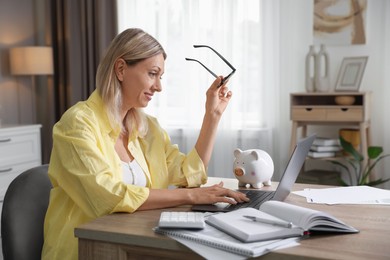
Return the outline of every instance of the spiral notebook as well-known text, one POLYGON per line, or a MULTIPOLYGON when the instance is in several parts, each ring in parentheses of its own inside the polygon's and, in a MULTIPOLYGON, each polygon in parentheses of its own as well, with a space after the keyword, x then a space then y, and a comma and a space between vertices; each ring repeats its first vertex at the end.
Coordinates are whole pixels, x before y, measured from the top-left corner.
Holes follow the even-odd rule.
POLYGON ((184 241, 196 242, 191 244, 194 246, 193 250, 196 251, 196 244, 199 244, 225 251, 235 254, 247 257, 257 257, 265 254, 278 248, 288 246, 292 244, 295 245, 299 238, 291 238, 279 239, 246 243, 242 242, 215 228, 207 224, 204 230, 199 230, 171 229, 162 229, 157 227, 153 230, 159 234, 166 235, 179 242, 184 241))

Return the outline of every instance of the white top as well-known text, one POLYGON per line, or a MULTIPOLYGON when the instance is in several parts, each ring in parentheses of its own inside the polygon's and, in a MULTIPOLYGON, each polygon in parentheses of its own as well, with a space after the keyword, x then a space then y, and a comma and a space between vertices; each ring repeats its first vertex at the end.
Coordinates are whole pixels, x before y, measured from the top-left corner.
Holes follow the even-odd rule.
POLYGON ((128 162, 123 162, 122 160, 123 178, 123 182, 127 184, 131 184, 133 185, 145 187, 146 185, 146 177, 142 169, 135 159, 134 161, 128 162))

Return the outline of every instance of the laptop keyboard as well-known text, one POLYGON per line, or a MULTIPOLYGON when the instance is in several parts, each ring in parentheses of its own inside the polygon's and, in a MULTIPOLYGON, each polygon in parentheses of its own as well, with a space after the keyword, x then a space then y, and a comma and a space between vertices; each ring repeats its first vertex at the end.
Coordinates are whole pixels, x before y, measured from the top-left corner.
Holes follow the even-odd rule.
POLYGON ((250 200, 249 202, 239 203, 234 205, 232 204, 228 206, 229 211, 231 210, 235 210, 241 208, 245 208, 249 207, 258 209, 263 202, 266 201, 270 200, 273 196, 275 192, 266 191, 252 190, 238 190, 241 192, 245 194, 250 200))

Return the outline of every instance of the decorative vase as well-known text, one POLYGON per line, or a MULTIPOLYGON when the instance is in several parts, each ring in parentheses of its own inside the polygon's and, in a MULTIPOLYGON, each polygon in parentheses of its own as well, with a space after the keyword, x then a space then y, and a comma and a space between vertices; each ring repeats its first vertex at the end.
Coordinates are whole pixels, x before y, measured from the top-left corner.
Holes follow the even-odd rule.
POLYGON ((326 92, 329 91, 330 86, 329 71, 329 55, 326 50, 325 45, 321 44, 320 51, 316 54, 315 59, 315 83, 316 91, 322 92, 326 92))
POLYGON ((315 50, 314 45, 310 45, 310 47, 309 51, 306 56, 305 63, 305 88, 307 92, 312 92, 316 91, 315 82, 315 70, 316 72, 315 66, 316 54, 315 50))

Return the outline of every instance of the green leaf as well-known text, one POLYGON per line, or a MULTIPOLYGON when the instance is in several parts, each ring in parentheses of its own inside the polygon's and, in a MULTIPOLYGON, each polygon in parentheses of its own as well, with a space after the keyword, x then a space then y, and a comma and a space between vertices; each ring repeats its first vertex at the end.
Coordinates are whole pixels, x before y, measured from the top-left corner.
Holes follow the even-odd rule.
POLYGON ((386 155, 381 156, 378 158, 372 163, 367 165, 368 167, 368 168, 363 177, 362 176, 361 184, 359 185, 364 185, 367 181, 367 180, 373 169, 379 161, 380 161, 386 157, 390 156, 390 154, 386 154, 386 155))
POLYGON ((374 162, 369 164, 368 166, 369 166, 366 175, 367 173, 369 174, 373 169, 379 161, 380 161, 386 157, 390 156, 390 154, 386 154, 386 155, 381 156, 374 161, 374 162))
POLYGON ((368 151, 368 157, 371 159, 375 159, 383 152, 383 148, 381 147, 375 146, 371 146, 373 147, 369 147, 367 153, 368 151))
POLYGON ((364 157, 357 151, 355 149, 352 145, 352 144, 347 141, 341 136, 339 137, 340 141, 340 144, 344 150, 346 152, 353 156, 353 158, 357 161, 363 161, 364 157))
MULTIPOLYGON (((343 162, 335 161, 331 161, 332 163, 341 167, 347 171, 352 186, 352 175, 356 176, 357 184, 355 185, 366 185, 373 186, 381 184, 390 181, 390 179, 381 179, 369 181, 369 177, 377 163, 386 157, 390 156, 390 154, 381 155, 383 151, 383 148, 378 146, 370 146, 367 150, 368 159, 364 161, 364 156, 355 149, 350 143, 340 136, 340 144, 346 153, 348 153, 352 156, 343 158, 343 162), (369 161, 372 160, 372 162, 369 161)), ((343 185, 349 185, 341 180, 339 182, 343 185)))

